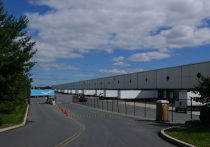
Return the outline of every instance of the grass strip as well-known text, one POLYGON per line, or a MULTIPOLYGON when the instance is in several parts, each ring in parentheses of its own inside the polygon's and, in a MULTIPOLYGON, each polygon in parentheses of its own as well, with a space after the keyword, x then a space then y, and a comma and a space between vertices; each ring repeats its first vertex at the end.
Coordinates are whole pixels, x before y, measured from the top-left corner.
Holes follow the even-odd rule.
POLYGON ((26 111, 27 107, 27 104, 22 104, 24 105, 18 105, 13 113, 9 114, 4 114, 0 113, 0 117, 3 121, 3 123, 0 127, 0 129, 8 127, 19 124, 23 121, 26 111))
POLYGON ((197 125, 188 127, 182 127, 172 128, 165 131, 165 133, 175 138, 191 144, 200 147, 210 147, 210 125, 208 124, 201 124, 197 125))

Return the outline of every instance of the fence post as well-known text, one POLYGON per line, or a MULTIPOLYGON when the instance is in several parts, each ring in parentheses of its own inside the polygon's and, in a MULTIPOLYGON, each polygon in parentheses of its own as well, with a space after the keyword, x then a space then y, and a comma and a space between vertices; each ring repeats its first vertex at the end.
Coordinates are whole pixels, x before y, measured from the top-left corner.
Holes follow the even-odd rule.
POLYGON ((112 113, 113 111, 113 98, 112 100, 112 113))
POLYGON ((145 103, 144 112, 144 116, 146 119, 146 100, 145 98, 145 103))
POLYGON ((90 99, 90 105, 92 108, 92 99, 90 99))
POLYGON ((174 118, 173 117, 174 117, 173 114, 174 102, 174 98, 173 96, 172 102, 172 123, 174 118))
POLYGON ((127 114, 127 110, 126 101, 125 99, 125 114, 127 114))
POLYGON ((101 101, 102 103, 102 111, 103 109, 103 100, 101 101))
POLYGON ((97 108, 99 108, 98 98, 97 101, 97 108))
POLYGON ((135 115, 135 99, 134 101, 134 117, 135 115))
POLYGON ((191 121, 193 119, 192 110, 192 97, 191 100, 191 121))
POLYGON ((108 112, 108 100, 106 98, 107 110, 108 112))
POLYGON ((118 98, 117 100, 117 106, 118 112, 119 114, 119 109, 118 98))

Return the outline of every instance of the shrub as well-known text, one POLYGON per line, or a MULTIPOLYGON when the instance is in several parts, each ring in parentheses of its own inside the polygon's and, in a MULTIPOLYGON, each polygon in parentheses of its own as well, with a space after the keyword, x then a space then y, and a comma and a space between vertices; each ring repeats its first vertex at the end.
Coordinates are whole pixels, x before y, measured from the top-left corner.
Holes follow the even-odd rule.
POLYGON ((3 123, 3 121, 0 115, 0 127, 3 123))
POLYGON ((0 113, 7 113, 7 114, 11 113, 15 110, 15 106, 13 102, 7 101, 3 102, 1 102, 0 105, 0 113))
POLYGON ((208 104, 204 106, 200 111, 200 119, 202 123, 209 123, 210 125, 210 105, 208 104))

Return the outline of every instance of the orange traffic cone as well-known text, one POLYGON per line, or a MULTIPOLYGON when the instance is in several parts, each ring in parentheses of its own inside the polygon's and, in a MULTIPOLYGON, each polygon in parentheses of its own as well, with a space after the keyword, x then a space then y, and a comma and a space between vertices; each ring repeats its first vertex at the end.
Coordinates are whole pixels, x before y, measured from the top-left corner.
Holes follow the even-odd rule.
POLYGON ((68 114, 67 110, 64 111, 64 112, 64 113, 67 118, 68 114))

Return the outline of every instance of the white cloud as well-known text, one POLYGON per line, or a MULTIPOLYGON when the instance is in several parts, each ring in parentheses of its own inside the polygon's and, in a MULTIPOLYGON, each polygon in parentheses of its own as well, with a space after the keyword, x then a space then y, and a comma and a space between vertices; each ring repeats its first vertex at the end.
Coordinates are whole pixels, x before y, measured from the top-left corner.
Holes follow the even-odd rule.
MULTIPOLYGON (((131 50, 144 49, 179 48, 196 46, 210 43, 210 31, 208 27, 200 28, 197 27, 203 18, 209 17, 210 13, 210 0, 178 0, 174 1, 168 0, 108 0, 86 0, 85 2, 82 0, 30 0, 32 4, 43 5, 49 6, 52 10, 44 14, 34 13, 26 13, 30 21, 29 28, 31 32, 36 32, 35 41, 37 41, 38 55, 38 60, 53 61, 60 58, 79 58, 93 50, 99 50, 109 52, 111 52, 116 49, 122 49, 131 50), (171 26, 171 29, 159 31, 161 32, 155 35, 151 35, 152 31, 157 30, 162 26, 171 26)), ((151 56, 155 53, 145 53, 146 55, 139 55, 145 58, 144 60, 150 60, 146 58, 156 58, 151 56)), ((167 57, 166 53, 157 53, 160 56, 167 57)))
POLYGON ((38 62, 52 62, 59 58, 82 58, 83 56, 83 55, 79 53, 73 52, 67 48, 54 44, 41 42, 37 42, 37 44, 36 48, 38 48, 37 55, 36 53, 35 57, 38 62))
POLYGON ((143 71, 143 69, 126 69, 128 70, 122 69, 101 69, 97 71, 101 72, 99 73, 110 74, 125 74, 130 73, 143 71))
POLYGON ((38 64, 38 66, 44 70, 79 70, 80 68, 69 65, 62 64, 50 63, 41 63, 43 64, 38 64))
POLYGON ((115 62, 120 62, 124 60, 126 58, 122 56, 117 56, 119 57, 114 57, 112 60, 115 62))
POLYGON ((129 66, 131 65, 124 62, 125 57, 121 56, 117 56, 119 57, 115 57, 111 60, 115 63, 112 64, 115 66, 121 66, 124 67, 129 66))
POLYGON ((138 53, 134 54, 127 59, 131 61, 134 62, 147 62, 153 60, 158 60, 168 58, 171 56, 169 52, 166 50, 158 50, 160 51, 155 51, 142 53, 138 53))
POLYGON ((124 67, 129 66, 131 65, 123 62, 116 62, 112 65, 117 66, 121 66, 124 67))
POLYGON ((100 73, 111 74, 127 74, 128 72, 128 71, 120 69, 100 69, 99 71, 100 73))

